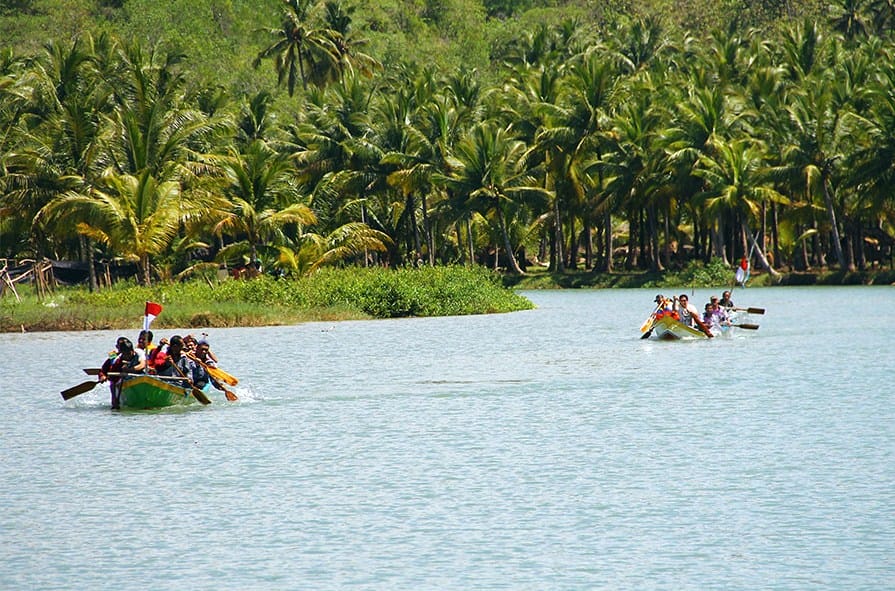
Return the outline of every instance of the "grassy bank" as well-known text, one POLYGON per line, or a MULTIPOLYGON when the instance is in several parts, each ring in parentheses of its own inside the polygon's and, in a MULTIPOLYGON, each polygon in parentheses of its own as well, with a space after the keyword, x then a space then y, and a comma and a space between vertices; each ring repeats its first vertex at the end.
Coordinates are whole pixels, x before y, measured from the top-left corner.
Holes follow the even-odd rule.
POLYGON ((26 288, 20 289, 21 303, 8 291, 0 300, 0 332, 29 331, 123 329, 139 326, 146 301, 159 302, 164 312, 153 322, 153 328, 285 325, 308 321, 419 316, 441 316, 505 312, 533 308, 531 302, 501 284, 499 276, 479 267, 427 267, 419 269, 328 269, 301 280, 277 280, 266 276, 252 280, 233 280, 164 284, 151 287, 122 283, 110 289, 92 293, 82 287, 58 289, 41 301, 26 288))

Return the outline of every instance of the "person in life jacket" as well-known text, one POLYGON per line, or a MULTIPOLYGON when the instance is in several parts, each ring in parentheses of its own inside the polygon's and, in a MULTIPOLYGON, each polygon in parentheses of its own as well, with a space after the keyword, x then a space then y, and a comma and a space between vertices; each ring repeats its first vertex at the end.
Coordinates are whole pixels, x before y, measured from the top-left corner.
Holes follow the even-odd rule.
POLYGON ((105 360, 98 375, 99 383, 110 381, 111 405, 113 409, 118 409, 123 376, 114 374, 141 373, 146 370, 146 358, 142 352, 135 349, 132 342, 125 337, 119 337, 116 342, 116 348, 117 354, 105 360))

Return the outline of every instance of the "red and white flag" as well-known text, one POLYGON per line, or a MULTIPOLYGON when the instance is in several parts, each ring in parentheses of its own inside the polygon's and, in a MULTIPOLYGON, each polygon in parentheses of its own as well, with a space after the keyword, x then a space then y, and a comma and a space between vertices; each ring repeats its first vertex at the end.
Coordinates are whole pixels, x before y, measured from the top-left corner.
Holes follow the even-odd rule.
POLYGON ((162 312, 162 306, 157 303, 147 301, 145 307, 144 319, 143 326, 143 330, 149 330, 150 323, 162 312))
POLYGON ((736 282, 745 287, 745 282, 749 279, 750 273, 750 266, 747 258, 743 257, 735 273, 735 278, 736 282))

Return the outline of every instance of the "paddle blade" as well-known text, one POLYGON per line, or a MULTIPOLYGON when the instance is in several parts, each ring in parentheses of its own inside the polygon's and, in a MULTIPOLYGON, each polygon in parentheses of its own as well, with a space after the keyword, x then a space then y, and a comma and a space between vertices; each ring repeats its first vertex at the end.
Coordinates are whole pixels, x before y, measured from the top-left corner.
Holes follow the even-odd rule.
POLYGON ((87 381, 61 392, 61 394, 64 400, 68 400, 83 393, 87 392, 93 389, 99 382, 95 381, 87 381))
POLYGON ((238 400, 238 398, 236 394, 230 390, 224 389, 225 397, 226 395, 227 400, 232 402, 238 400))
POLYGON ((646 339, 650 337, 652 332, 652 329, 651 329, 645 333, 640 337, 642 339, 640 340, 646 339))
POLYGON ((218 381, 226 383, 227 385, 234 386, 238 384, 238 379, 219 368, 203 364, 209 374, 218 381))
POLYGON ((206 405, 211 404, 211 401, 204 392, 198 388, 194 387, 191 389, 193 395, 201 404, 206 405))
POLYGON ((96 376, 101 372, 100 368, 84 368, 83 370, 85 374, 90 375, 96 376))
POLYGON ((750 324, 745 323, 741 324, 734 324, 732 325, 741 328, 751 330, 757 330, 759 329, 759 325, 755 324, 750 324))

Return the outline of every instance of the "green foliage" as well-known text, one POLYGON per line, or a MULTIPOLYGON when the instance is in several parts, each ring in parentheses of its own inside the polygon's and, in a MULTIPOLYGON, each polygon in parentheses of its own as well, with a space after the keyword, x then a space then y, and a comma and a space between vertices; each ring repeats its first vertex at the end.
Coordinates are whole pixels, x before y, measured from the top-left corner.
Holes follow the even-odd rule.
POLYGON ((704 264, 700 261, 691 261, 680 271, 667 273, 657 280, 646 283, 643 287, 709 287, 730 285, 734 276, 734 270, 719 258, 713 258, 708 264, 704 264))
POLYGON ((327 269, 308 277, 293 281, 265 276, 252 280, 226 280, 218 283, 197 281, 146 287, 127 282, 116 284, 113 288, 92 293, 83 288, 60 290, 48 300, 42 302, 30 294, 20 302, 11 297, 0 298, 0 331, 69 329, 126 328, 139 324, 145 301, 154 301, 163 305, 163 314, 154 322, 154 327, 180 327, 225 326, 286 323, 315 317, 311 312, 323 310, 341 310, 343 315, 355 318, 367 316, 376 318, 459 315, 504 312, 533 308, 533 304, 522 296, 502 286, 498 275, 483 267, 446 267, 391 270, 377 267, 366 269, 327 269))

